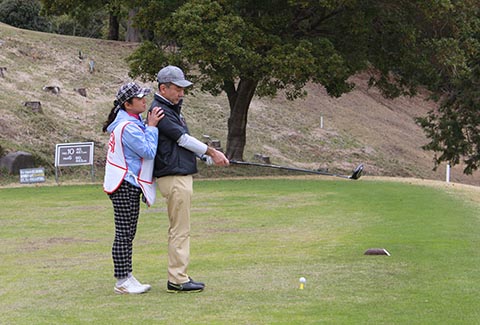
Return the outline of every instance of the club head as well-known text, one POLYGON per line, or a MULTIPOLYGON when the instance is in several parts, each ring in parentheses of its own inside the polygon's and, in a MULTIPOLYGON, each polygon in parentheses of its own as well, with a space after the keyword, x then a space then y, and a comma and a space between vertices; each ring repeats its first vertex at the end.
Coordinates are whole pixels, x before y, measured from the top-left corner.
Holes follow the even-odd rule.
POLYGON ((363 164, 359 164, 354 170, 351 176, 350 175, 350 179, 356 180, 360 178, 364 168, 363 164))

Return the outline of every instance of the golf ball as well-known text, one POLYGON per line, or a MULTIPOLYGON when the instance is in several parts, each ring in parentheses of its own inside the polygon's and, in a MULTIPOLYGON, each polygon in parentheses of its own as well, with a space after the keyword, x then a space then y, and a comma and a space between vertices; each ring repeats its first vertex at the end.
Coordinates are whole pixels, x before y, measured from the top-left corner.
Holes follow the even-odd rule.
POLYGON ((302 283, 306 283, 306 278, 304 277, 300 277, 299 282, 302 283))

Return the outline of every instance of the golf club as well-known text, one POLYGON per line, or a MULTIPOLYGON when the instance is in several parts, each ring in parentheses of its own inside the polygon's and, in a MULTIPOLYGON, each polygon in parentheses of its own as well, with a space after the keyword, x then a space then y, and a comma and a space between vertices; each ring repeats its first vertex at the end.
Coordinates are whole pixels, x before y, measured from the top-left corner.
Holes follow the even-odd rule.
POLYGON ((282 166, 270 164, 257 163, 253 162, 249 162, 233 160, 229 160, 231 164, 263 167, 279 169, 285 170, 302 172, 337 177, 349 179, 356 180, 360 178, 364 168, 363 164, 359 164, 353 171, 352 175, 348 176, 331 173, 316 170, 312 170, 292 167, 282 166))

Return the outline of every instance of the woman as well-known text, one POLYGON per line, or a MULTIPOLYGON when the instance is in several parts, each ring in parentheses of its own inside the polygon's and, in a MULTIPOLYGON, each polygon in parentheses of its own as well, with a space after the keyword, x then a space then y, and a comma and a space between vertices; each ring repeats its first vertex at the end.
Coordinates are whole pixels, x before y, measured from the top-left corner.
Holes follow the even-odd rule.
POLYGON ((153 203, 155 196, 155 184, 152 179, 152 168, 158 141, 158 130, 155 125, 163 118, 163 110, 156 107, 147 114, 147 126, 143 122, 140 114, 146 110, 146 95, 150 93, 150 89, 141 87, 134 82, 130 82, 120 87, 108 118, 103 125, 103 132, 110 132, 109 146, 107 155, 104 184, 104 190, 112 201, 114 211, 115 231, 115 236, 112 249, 112 254, 114 266, 114 275, 117 280, 113 291, 118 294, 139 294, 149 291, 151 286, 147 284, 142 284, 132 275, 132 257, 133 241, 135 236, 140 209, 140 194, 143 194, 144 201, 149 205, 153 203))

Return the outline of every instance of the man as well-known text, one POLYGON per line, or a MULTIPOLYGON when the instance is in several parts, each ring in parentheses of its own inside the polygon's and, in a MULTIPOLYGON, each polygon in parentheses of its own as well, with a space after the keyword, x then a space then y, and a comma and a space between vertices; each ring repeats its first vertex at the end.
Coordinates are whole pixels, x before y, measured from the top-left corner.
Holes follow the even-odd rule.
POLYGON ((185 79, 183 71, 179 68, 174 66, 168 66, 161 69, 157 74, 158 89, 150 108, 159 107, 164 111, 165 116, 158 124, 159 136, 153 176, 157 178, 158 187, 162 195, 166 200, 169 220, 168 239, 168 272, 167 291, 172 293, 181 292, 198 292, 203 290, 205 286, 202 282, 196 282, 187 274, 190 250, 190 216, 191 198, 193 191, 193 176, 197 171, 197 157, 215 165, 224 166, 229 165, 229 161, 222 152, 208 146, 190 135, 185 121, 181 113, 181 106, 184 95, 184 88, 191 86, 191 82, 185 79))

